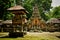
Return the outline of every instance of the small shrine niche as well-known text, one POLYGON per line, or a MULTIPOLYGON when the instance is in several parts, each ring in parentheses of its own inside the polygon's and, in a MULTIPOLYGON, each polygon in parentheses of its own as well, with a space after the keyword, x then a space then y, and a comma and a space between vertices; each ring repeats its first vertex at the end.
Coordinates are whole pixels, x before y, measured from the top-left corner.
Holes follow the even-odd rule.
POLYGON ((14 19, 13 17, 12 24, 18 25, 17 24, 21 25, 23 23, 24 24, 26 17, 25 16, 25 12, 23 11, 17 11, 17 13, 13 12, 14 15, 15 13, 14 19))

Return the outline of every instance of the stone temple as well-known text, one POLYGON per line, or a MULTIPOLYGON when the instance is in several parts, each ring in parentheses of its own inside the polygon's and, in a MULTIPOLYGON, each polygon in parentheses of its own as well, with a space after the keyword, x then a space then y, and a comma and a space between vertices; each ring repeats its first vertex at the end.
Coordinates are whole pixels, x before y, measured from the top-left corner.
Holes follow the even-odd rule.
POLYGON ((43 19, 41 18, 38 6, 36 3, 33 8, 33 12, 31 17, 30 18, 28 22, 28 31, 32 30, 33 31, 39 31, 45 29, 46 25, 43 19))

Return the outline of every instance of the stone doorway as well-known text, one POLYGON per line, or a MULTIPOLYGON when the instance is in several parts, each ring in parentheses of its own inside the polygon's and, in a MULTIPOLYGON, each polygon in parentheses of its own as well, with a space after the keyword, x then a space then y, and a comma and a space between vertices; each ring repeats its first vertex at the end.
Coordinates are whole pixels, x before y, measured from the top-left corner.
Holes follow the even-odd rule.
POLYGON ((30 32, 41 32, 42 31, 40 26, 33 26, 30 28, 30 32))

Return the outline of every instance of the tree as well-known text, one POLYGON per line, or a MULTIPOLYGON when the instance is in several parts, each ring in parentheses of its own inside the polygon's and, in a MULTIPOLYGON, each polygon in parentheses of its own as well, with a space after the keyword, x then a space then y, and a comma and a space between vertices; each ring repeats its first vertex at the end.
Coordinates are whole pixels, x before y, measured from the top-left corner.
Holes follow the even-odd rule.
POLYGON ((48 16, 47 17, 47 19, 54 18, 60 18, 60 6, 58 7, 56 7, 52 9, 44 15, 48 16))
POLYGON ((56 7, 53 9, 53 17, 58 18, 60 18, 60 6, 56 7))
POLYGON ((29 15, 28 18, 31 16, 33 9, 33 7, 35 3, 39 5, 38 6, 40 11, 40 13, 43 19, 47 20, 45 14, 44 15, 45 12, 50 10, 51 6, 51 4, 52 0, 24 0, 23 3, 23 5, 30 14, 27 15, 29 15))
POLYGON ((9 14, 9 12, 7 10, 9 7, 14 6, 14 2, 13 4, 14 0, 0 0, 0 19, 7 20, 7 19, 11 19, 12 15, 13 14, 9 14), (8 16, 9 16, 9 17, 8 18, 8 16))
MULTIPOLYGON (((2 14, 0 16, 1 19, 7 20, 6 19, 10 19, 8 16, 5 16, 9 14, 10 15, 9 12, 7 11, 8 8, 17 4, 20 5, 20 3, 22 4, 22 6, 24 6, 25 8, 29 12, 29 14, 27 14, 28 18, 30 18, 31 15, 32 15, 32 12, 33 12, 33 7, 36 2, 37 3, 40 11, 40 14, 42 16, 42 18, 46 20, 46 17, 45 14, 44 14, 46 11, 49 11, 51 7, 51 2, 52 2, 52 0, 0 0, 0 4, 1 6, 0 6, 0 14, 2 14), (21 1, 21 2, 20 1, 21 1), (2 17, 2 18, 1 17, 2 17)), ((11 16, 10 17, 11 17, 11 16)))

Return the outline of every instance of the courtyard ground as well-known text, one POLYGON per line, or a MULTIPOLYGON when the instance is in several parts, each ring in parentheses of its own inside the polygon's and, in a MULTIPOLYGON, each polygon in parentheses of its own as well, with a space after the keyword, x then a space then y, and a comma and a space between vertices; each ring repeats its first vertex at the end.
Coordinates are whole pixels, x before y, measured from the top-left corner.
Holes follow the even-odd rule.
MULTIPOLYGON (((40 33, 34 32, 27 32, 27 36, 26 34, 24 37, 12 38, 0 38, 0 40, 60 40, 60 38, 56 37, 59 36, 60 36, 60 32, 44 32, 40 33)), ((9 34, 8 33, 0 33, 0 36, 4 36, 9 34)))

